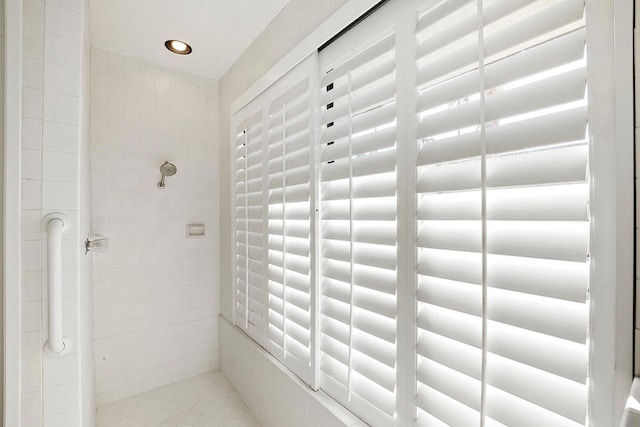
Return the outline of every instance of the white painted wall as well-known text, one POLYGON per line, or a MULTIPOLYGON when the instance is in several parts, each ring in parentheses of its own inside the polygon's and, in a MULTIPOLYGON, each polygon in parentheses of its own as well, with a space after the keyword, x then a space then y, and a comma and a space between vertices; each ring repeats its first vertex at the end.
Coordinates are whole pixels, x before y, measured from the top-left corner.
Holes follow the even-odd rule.
MULTIPOLYGON (((4 0, 0 0, 0 82, 4 82, 5 76, 5 6, 4 0)), ((5 134, 4 119, 5 115, 4 104, 5 95, 4 84, 0 84, 0 146, 4 146, 4 132, 5 134)), ((4 201, 4 196, 3 192, 4 182, 4 169, 0 175, 0 223, 3 223, 4 201)), ((0 365, 3 365, 4 351, 4 338, 0 342, 0 365)), ((3 307, 4 309, 3 293, 0 293, 0 319, 4 319, 3 307)), ((0 150, 0 165, 4 165, 4 150, 0 150)), ((0 383, 4 384, 4 372, 0 369, 0 383)), ((0 226, 0 241, 4 241, 4 231, 0 226)), ((4 409, 0 404, 0 419, 3 419, 4 409)), ((0 262, 0 277, 4 277, 3 266, 0 262)), ((0 389, 0 401, 3 401, 3 389, 0 389)))
POLYGON ((595 344, 590 356, 592 388, 590 422, 597 426, 616 424, 620 421, 633 379, 633 335, 634 235, 634 190, 631 184, 634 177, 634 92, 632 82, 634 77, 633 62, 633 3, 625 0, 616 0, 612 2, 586 2, 586 18, 593 28, 590 34, 587 30, 587 56, 600 59, 591 63, 589 79, 593 82, 589 90, 591 115, 589 131, 594 142, 590 154, 590 167, 600 179, 592 181, 593 200, 599 200, 590 210, 592 218, 590 296, 593 300, 590 339, 595 344), (611 422, 610 410, 615 421, 611 422))
POLYGON ((93 231, 109 238, 109 253, 93 255, 93 305, 97 404, 101 405, 215 369, 218 365, 217 317, 219 313, 218 264, 218 121, 218 81, 179 72, 102 50, 91 49, 91 135, 92 219, 93 231), (166 159, 177 166, 177 175, 166 178, 166 189, 160 190, 156 185, 160 178, 159 167, 166 159), (205 223, 206 238, 186 239, 186 226, 190 223, 205 223))
POLYGON ((635 290, 636 299, 635 304, 635 324, 634 333, 635 337, 634 354, 634 372, 635 376, 621 425, 625 427, 640 427, 640 407, 637 405, 640 400, 640 359, 640 264, 640 246, 639 248, 640 236, 640 45, 639 41, 640 33, 640 0, 635 0, 634 39, 634 83, 635 95, 634 99, 635 107, 635 209, 636 216, 635 218, 636 246, 635 277, 636 281, 635 290))
POLYGON ((82 63, 86 5, 82 0, 24 0, 23 5, 22 145, 21 251, 21 419, 20 426, 82 427, 81 404, 83 394, 92 392, 89 383, 82 381, 81 361, 87 348, 82 341, 84 334, 80 304, 87 287, 86 276, 90 266, 82 252, 83 235, 88 227, 87 216, 79 214, 88 199, 86 174, 87 162, 80 162, 88 144, 83 131, 86 126, 86 86, 83 94, 83 70, 82 63), (63 236, 63 306, 64 332, 73 342, 71 354, 61 358, 53 358, 43 355, 42 347, 47 340, 47 322, 46 237, 41 228, 42 217, 51 211, 61 211, 71 219, 71 227, 63 236))
POLYGON ((634 41, 634 61, 635 65, 634 69, 635 107, 635 199, 635 211, 636 215, 635 219, 636 235, 636 257, 635 264, 636 268, 635 275, 636 280, 635 291, 636 298, 635 305, 635 326, 634 330, 635 338, 635 347, 634 370, 635 376, 640 376, 640 245, 640 140, 640 0, 635 0, 634 41))

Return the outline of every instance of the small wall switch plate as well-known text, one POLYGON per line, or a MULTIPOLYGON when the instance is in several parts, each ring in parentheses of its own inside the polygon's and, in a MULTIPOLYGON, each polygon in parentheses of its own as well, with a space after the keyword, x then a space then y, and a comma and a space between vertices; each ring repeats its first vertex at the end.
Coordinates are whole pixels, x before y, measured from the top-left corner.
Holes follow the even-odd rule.
POLYGON ((203 224, 188 224, 187 226, 187 230, 186 237, 189 238, 201 238, 205 237, 205 225, 203 224))

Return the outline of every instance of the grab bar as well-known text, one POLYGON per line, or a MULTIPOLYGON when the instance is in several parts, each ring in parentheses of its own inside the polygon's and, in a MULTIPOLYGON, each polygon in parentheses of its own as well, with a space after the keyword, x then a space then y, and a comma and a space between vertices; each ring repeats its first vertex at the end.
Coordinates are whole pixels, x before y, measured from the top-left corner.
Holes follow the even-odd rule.
POLYGON ((45 353, 50 356, 57 357, 63 356, 69 352, 71 347, 71 342, 68 337, 63 335, 62 302, 62 235, 69 227, 69 221, 65 215, 61 213, 51 213, 44 217, 43 222, 43 229, 48 235, 48 336, 48 340, 45 344, 45 353))

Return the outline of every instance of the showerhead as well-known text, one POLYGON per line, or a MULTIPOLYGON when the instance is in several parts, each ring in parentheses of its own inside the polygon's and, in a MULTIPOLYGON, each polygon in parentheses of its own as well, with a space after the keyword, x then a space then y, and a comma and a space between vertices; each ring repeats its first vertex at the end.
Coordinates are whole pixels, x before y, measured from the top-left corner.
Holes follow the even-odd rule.
POLYGON ((166 161, 161 165, 160 170, 162 175, 167 176, 172 176, 176 174, 177 170, 176 166, 173 164, 167 161, 166 161))
POLYGON ((159 181, 157 185, 159 189, 164 189, 165 185, 164 183, 165 177, 174 175, 177 173, 177 169, 175 165, 167 161, 165 161, 160 167, 160 171, 162 175, 160 182, 159 181))

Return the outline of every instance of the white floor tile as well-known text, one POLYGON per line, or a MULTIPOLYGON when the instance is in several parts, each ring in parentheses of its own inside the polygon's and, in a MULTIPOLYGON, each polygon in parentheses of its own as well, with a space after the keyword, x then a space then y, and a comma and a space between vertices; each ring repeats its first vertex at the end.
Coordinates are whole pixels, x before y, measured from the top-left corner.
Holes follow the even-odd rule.
POLYGON ((99 407, 97 417, 97 427, 226 427, 230 426, 249 427, 259 427, 260 425, 219 370, 205 374, 99 407))

